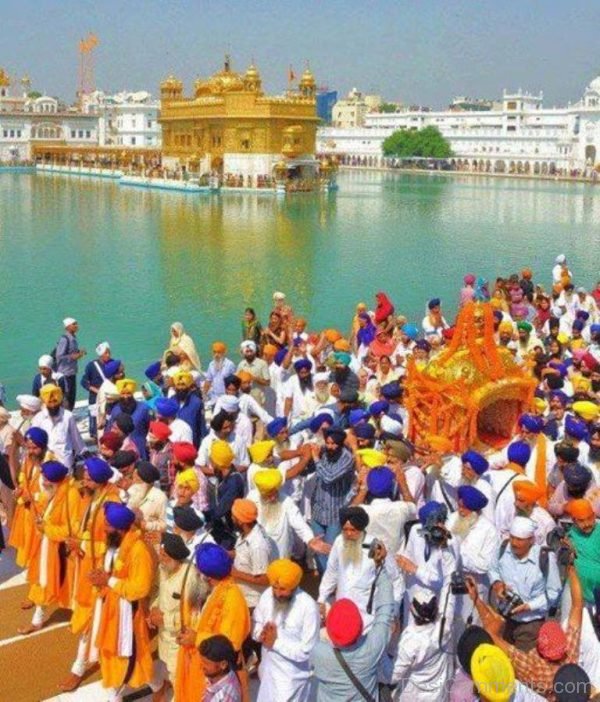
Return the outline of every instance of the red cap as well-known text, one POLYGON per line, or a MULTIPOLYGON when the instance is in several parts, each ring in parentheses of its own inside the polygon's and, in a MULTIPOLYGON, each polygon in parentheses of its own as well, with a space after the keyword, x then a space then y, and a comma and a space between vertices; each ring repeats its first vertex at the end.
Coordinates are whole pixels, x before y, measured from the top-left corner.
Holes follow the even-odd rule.
POLYGON ((337 647, 346 647, 351 645, 356 642, 361 635, 363 630, 363 623, 361 614, 355 603, 349 599, 343 598, 336 601, 332 606, 326 618, 326 626, 327 632, 332 643, 337 647))
POLYGON ((176 461, 185 465, 193 465, 198 453, 194 445, 188 442, 174 442, 172 445, 172 453, 173 457, 176 461))
POLYGON ((550 661, 559 661, 566 655, 567 649, 567 642, 566 635, 557 621, 550 620, 545 622, 540 628, 537 639, 537 650, 542 657, 550 661))
POLYGON ((102 435, 100 439, 100 444, 107 449, 114 452, 118 451, 121 447, 123 443, 123 438, 115 433, 109 431, 102 435))
POLYGON ((450 340, 452 339, 454 335, 455 329, 454 327, 451 327, 447 328, 442 331, 442 335, 445 340, 450 340))
POLYGON ((157 440, 162 442, 166 442, 172 433, 170 427, 165 423, 161 421, 156 420, 149 423, 149 431, 157 440))

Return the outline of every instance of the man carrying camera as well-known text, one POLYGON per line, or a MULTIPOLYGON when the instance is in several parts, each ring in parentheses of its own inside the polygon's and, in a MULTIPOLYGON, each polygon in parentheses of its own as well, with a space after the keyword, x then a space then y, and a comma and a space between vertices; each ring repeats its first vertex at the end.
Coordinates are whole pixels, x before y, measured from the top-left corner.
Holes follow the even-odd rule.
POLYGON ((495 604, 497 610, 506 620, 503 633, 504 639, 523 651, 530 651, 535 645, 539 630, 551 607, 555 605, 561 593, 561 583, 555 554, 535 544, 535 535, 536 523, 526 517, 516 516, 511 526, 509 541, 502 544, 497 562, 493 564, 490 570, 491 592, 490 598, 495 604))

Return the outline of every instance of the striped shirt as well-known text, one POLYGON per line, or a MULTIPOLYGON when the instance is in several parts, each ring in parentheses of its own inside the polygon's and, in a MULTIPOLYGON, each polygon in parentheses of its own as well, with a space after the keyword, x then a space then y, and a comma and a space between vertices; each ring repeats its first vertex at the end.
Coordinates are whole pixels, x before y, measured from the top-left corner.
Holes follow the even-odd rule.
POLYGON ((324 525, 335 524, 339 522, 339 510, 348 504, 352 496, 352 490, 355 474, 355 464, 353 455, 345 446, 338 458, 332 461, 324 449, 320 457, 315 463, 316 479, 314 492, 312 498, 312 518, 318 523, 324 525))

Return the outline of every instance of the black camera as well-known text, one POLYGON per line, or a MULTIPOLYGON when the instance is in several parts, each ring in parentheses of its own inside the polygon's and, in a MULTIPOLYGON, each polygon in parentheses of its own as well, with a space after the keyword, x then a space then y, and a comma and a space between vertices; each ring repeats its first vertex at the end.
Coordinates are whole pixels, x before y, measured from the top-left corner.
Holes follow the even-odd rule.
POLYGON ((504 617, 510 617, 515 608, 523 604, 522 598, 515 592, 506 590, 504 595, 499 600, 496 606, 497 611, 504 617))
POLYGON ((381 548, 385 548, 385 546, 381 540, 374 538, 371 542, 368 548, 368 558, 373 559, 377 556, 381 548))
POLYGON ((426 523, 423 529, 424 538, 433 546, 444 546, 451 536, 450 532, 447 530, 445 526, 438 524, 430 524, 426 523))
POLYGON ((461 571, 457 571, 451 574, 450 587, 451 591, 453 595, 463 595, 468 594, 468 591, 464 575, 461 571))
POLYGON ((561 573, 570 565, 573 563, 576 557, 576 553, 572 546, 564 541, 568 535, 568 530, 564 524, 560 524, 548 533, 546 542, 549 549, 555 553, 558 567, 561 573))

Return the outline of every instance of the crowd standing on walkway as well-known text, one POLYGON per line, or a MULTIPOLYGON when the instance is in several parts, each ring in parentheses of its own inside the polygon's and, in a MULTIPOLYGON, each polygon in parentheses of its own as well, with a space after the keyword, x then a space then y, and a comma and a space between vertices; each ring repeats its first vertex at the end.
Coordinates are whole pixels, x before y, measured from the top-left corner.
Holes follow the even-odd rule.
POLYGON ((8 538, 29 585, 22 636, 44 628, 50 608, 70 609, 73 638, 71 674, 60 685, 65 692, 77 689, 90 666, 99 665, 108 701, 116 702, 133 689, 149 686, 156 702, 236 702, 250 700, 249 678, 258 674, 258 702, 379 700, 516 702, 525 700, 586 701, 600 695, 600 329, 600 282, 591 292, 576 286, 565 256, 558 256, 547 293, 527 269, 490 283, 468 274, 458 296, 459 307, 477 302, 494 308, 494 337, 536 381, 535 401, 519 419, 507 446, 474 446, 457 455, 444 435, 430 435, 412 444, 404 381, 408 362, 424 366, 452 340, 453 326, 438 297, 428 301, 424 317, 416 324, 399 315, 387 294, 378 292, 373 310, 360 302, 346 332, 331 328, 315 332, 278 291, 264 327, 251 307, 244 312, 239 350, 214 341, 210 363, 203 369, 194 341, 179 322, 172 325, 167 346, 146 370, 143 384, 128 376, 125 362, 107 340, 97 344, 94 358, 83 367, 76 320, 68 317, 53 353, 40 356, 30 393, 19 395, 16 415, 0 406, 0 497, 8 538), (89 435, 83 436, 73 414, 78 382, 88 395, 89 435))

